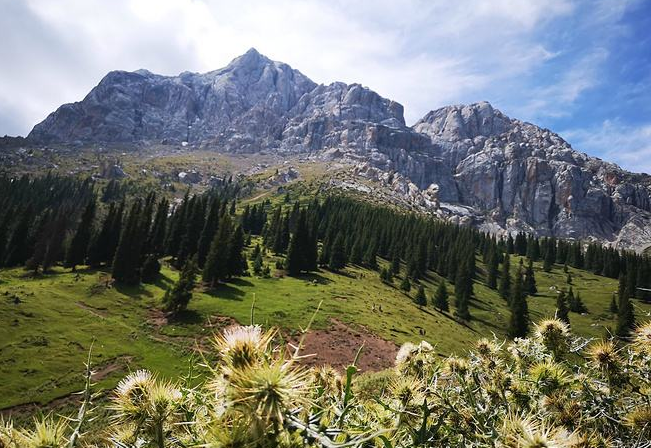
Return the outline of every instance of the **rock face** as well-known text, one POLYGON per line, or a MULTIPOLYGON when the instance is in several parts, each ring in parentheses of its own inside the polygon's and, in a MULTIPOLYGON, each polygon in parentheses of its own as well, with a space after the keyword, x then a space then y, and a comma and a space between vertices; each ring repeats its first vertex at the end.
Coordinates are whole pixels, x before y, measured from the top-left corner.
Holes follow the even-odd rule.
POLYGON ((174 77, 159 76, 144 70, 133 72, 111 72, 80 102, 62 106, 34 128, 27 138, 36 143, 103 142, 124 143, 173 143, 233 152, 275 151, 281 153, 307 153, 323 160, 343 159, 386 174, 372 174, 380 180, 396 172, 408 187, 404 194, 440 210, 463 210, 464 219, 472 213, 472 222, 492 231, 527 231, 546 236, 597 239, 640 251, 651 245, 651 177, 631 174, 611 164, 573 150, 569 144, 553 132, 506 116, 486 102, 469 105, 450 106, 432 111, 410 128, 405 125, 402 106, 360 85, 339 83, 319 85, 285 64, 269 60, 252 49, 222 69, 203 74, 183 73, 174 77), (435 199, 424 199, 413 191, 415 187, 435 199))

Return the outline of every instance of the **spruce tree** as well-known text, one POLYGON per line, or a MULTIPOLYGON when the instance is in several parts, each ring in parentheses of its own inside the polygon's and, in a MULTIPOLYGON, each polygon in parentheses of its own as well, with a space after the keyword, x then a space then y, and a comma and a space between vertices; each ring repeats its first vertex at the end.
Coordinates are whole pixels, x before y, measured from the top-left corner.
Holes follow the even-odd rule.
POLYGON ((551 244, 548 240, 547 248, 544 259, 543 266, 543 270, 546 272, 551 272, 555 260, 554 257, 554 253, 551 246, 551 244))
POLYGON ((496 289, 499 269, 499 264, 497 248, 491 248, 488 256, 487 277, 487 286, 492 289, 496 289))
POLYGON ((197 261, 198 267, 202 269, 205 265, 212 241, 218 229, 220 218, 221 203, 219 197, 215 196, 211 201, 205 221, 197 245, 197 261))
MULTIPOLYGON (((632 303, 628 295, 628 289, 624 287, 619 298, 616 326, 616 335, 622 338, 628 336, 635 325, 635 317, 632 303)), ((621 278, 625 278, 624 274, 620 278, 620 291, 621 289, 621 278)))
POLYGON ((235 277, 243 275, 249 267, 243 254, 244 244, 244 236, 242 226, 238 225, 232 234, 229 239, 228 248, 227 277, 235 277))
POLYGON ((202 274, 202 282, 215 286, 218 281, 225 279, 228 275, 228 263, 230 254, 229 249, 231 233, 231 220, 229 214, 223 214, 219 223, 218 229, 212 240, 206 259, 202 274))
POLYGON ((411 283, 407 275, 405 275, 402 280, 400 285, 400 289, 405 292, 407 293, 410 292, 411 288, 411 283))
POLYGON ((529 316, 527 303, 523 288, 523 278, 522 271, 518 269, 511 291, 510 301, 509 299, 511 313, 509 322, 508 333, 511 338, 521 337, 525 337, 528 331, 529 323, 529 316))
POLYGON ((163 299, 163 304, 164 310, 176 314, 187 309, 188 304, 192 298, 192 294, 195 284, 195 278, 197 270, 196 262, 192 259, 190 259, 185 264, 181 272, 179 279, 170 290, 168 289, 163 299))
POLYGON ((610 312, 614 315, 618 313, 618 307, 617 302, 616 295, 614 292, 611 297, 611 300, 609 308, 610 312))
POLYGON ((65 262, 66 267, 71 268, 74 272, 77 265, 84 264, 89 246, 92 233, 94 217, 95 217, 96 203, 94 199, 86 205, 79 224, 73 237, 66 253, 65 262))
POLYGON ((160 276, 161 264, 156 255, 150 253, 147 257, 143 265, 142 272, 142 282, 150 284, 155 283, 160 276))
POLYGON ((263 261, 262 257, 261 252, 258 252, 253 262, 253 271, 255 275, 260 276, 262 273, 263 265, 263 261))
POLYGON ((433 304, 438 310, 448 312, 449 310, 448 293, 445 280, 441 280, 439 284, 435 295, 433 300, 433 304))
POLYGON ((334 271, 338 271, 346 266, 346 257, 344 241, 342 233, 338 234, 333 243, 328 264, 329 269, 334 271))
POLYGON ((291 237, 287 253, 286 264, 286 268, 290 276, 296 276, 300 274, 302 270, 303 266, 303 253, 301 249, 298 236, 297 237, 296 233, 291 237))
POLYGON ((564 322, 569 325, 570 324, 569 313, 569 309, 567 305, 566 295, 564 291, 561 290, 557 295, 556 304, 556 318, 564 322))
POLYGON ((527 295, 535 295, 537 292, 535 277, 533 266, 533 262, 530 258, 525 272, 524 290, 527 295))
POLYGON ((498 291, 502 299, 507 300, 509 299, 509 296, 511 287, 510 264, 510 257, 508 253, 506 253, 504 259, 501 273, 499 281, 499 287, 498 291))
POLYGON ((140 249, 139 216, 142 209, 141 201, 137 199, 132 206, 126 220, 120 233, 120 239, 115 254, 112 267, 112 275, 115 280, 121 283, 134 285, 139 283, 141 274, 139 270, 140 258, 140 249))
POLYGON ((426 306, 427 304, 427 298, 425 292, 425 290, 423 284, 420 284, 416 295, 414 299, 415 303, 419 306, 426 306))

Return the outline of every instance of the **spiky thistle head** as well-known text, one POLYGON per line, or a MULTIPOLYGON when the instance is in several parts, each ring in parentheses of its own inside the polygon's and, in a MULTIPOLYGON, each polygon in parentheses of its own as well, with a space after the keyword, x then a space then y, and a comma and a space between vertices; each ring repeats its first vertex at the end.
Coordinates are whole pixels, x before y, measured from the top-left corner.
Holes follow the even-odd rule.
POLYGON ((110 409, 116 412, 114 417, 118 420, 123 422, 132 421, 141 421, 145 419, 147 415, 148 399, 149 392, 154 386, 156 382, 155 378, 148 370, 139 370, 129 374, 119 382, 114 392, 110 409))
POLYGON ((343 386, 342 378, 338 371, 327 365, 316 368, 311 370, 312 376, 312 381, 317 390, 321 390, 324 397, 336 397, 342 392, 343 386))
POLYGON ((516 415, 509 415, 504 421, 500 438, 501 446, 511 448, 569 448, 573 446, 574 435, 561 428, 555 428, 542 422, 540 418, 530 417, 524 417, 516 415))
POLYGON ((235 371, 229 379, 229 385, 227 391, 228 401, 237 407, 242 407, 252 412, 263 421, 268 422, 282 423, 284 418, 284 412, 307 402, 307 391, 309 384, 309 372, 303 369, 294 367, 291 362, 277 360, 272 362, 262 364, 253 368, 235 371))
POLYGON ((426 372, 433 362, 435 354, 434 347, 426 341, 422 341, 417 345, 407 343, 403 344, 398 352, 396 359, 396 369, 399 374, 408 375, 415 375, 420 377, 424 376, 426 372))
POLYGON ((244 369, 258 364, 262 360, 269 345, 275 334, 274 330, 264 332, 260 326, 239 326, 228 328, 220 335, 215 338, 215 346, 221 357, 224 366, 228 369, 244 369))
POLYGON ((443 373, 450 375, 458 375, 462 376, 466 374, 469 369, 469 365, 466 359, 454 356, 450 356, 444 360, 443 365, 443 373))
POLYGON ((624 423, 637 432, 640 432, 640 435, 645 434, 648 436, 651 435, 651 406, 647 405, 639 405, 630 411, 624 418, 624 423))
POLYGON ((563 366, 553 361, 548 360, 536 363, 529 370, 529 374, 532 380, 543 394, 549 394, 564 387, 569 381, 569 377, 567 372, 563 366))
POLYGON ((418 405, 422 404, 424 396, 422 392, 424 388, 422 381, 417 378, 405 375, 401 375, 394 379, 391 384, 390 387, 391 396, 397 400, 403 407, 411 404, 418 405))
POLYGON ((555 318, 550 319, 546 319, 535 325, 534 335, 547 349, 556 356, 566 353, 569 347, 569 339, 571 335, 569 326, 564 322, 555 318))
POLYGON ((11 447, 16 446, 16 433, 13 426, 13 422, 11 420, 5 421, 1 415, 0 418, 0 448, 7 448, 11 447))
POLYGON ((156 422, 162 422, 166 420, 175 413, 181 404, 183 397, 181 391, 173 383, 164 381, 155 381, 148 392, 148 396, 149 414, 150 418, 156 422))
POLYGON ((637 327, 634 333, 632 346, 634 350, 644 354, 651 355, 651 321, 637 327))
POLYGON ((590 360, 603 371, 611 372, 619 370, 620 362, 621 361, 617 349, 612 341, 600 341, 588 347, 587 354, 590 360))
POLYGON ((476 351, 479 356, 483 358, 493 358, 498 356, 500 347, 497 343, 486 338, 482 338, 475 344, 476 351))
POLYGON ((62 448, 67 442, 65 435, 68 426, 65 420, 59 420, 55 421, 50 415, 42 419, 34 421, 33 429, 19 430, 17 436, 18 446, 21 448, 62 448))

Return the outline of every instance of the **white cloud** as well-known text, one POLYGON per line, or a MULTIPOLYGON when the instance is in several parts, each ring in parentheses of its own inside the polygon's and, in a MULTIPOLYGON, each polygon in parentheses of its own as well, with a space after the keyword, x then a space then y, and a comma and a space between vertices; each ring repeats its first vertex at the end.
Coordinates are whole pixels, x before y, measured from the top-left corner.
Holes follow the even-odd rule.
POLYGON ((576 149, 594 154, 598 154, 606 160, 615 162, 624 168, 634 172, 640 172, 651 173, 651 122, 637 126, 632 126, 623 124, 617 120, 605 120, 601 125, 593 128, 569 130, 559 133, 566 139, 571 142, 576 149))
POLYGON ((62 0, 55 2, 48 0, 0 0, 0 24, 17 42, 0 41, 0 57, 15 69, 0 71, 0 131, 25 134, 38 121, 62 103, 80 100, 109 70, 146 68, 156 73, 175 74, 184 71, 207 71, 222 67, 251 46, 270 57, 290 64, 318 82, 329 83, 334 81, 359 82, 405 105, 407 122, 413 122, 431 109, 448 103, 486 99, 486 93, 492 86, 531 71, 555 55, 536 38, 538 27, 573 11, 571 0, 556 0, 543 3, 514 0, 447 2, 371 0, 358 2, 315 0, 244 1, 240 2, 191 0, 62 0), (11 123, 1 117, 7 115, 18 117, 11 123))

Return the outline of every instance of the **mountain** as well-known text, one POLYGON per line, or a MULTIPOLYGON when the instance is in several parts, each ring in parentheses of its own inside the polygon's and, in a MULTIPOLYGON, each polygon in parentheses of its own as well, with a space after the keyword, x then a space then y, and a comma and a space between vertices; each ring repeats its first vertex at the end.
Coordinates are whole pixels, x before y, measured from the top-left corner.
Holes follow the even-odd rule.
POLYGON ((405 123, 402 106, 360 85, 337 82, 320 86, 287 64, 275 62, 252 49, 222 69, 203 74, 185 73, 172 77, 156 75, 144 70, 110 72, 81 102, 63 105, 35 127, 27 138, 37 144, 70 143, 141 143, 186 144, 222 151, 248 153, 263 151, 284 154, 305 153, 325 161, 336 159, 379 172, 386 178, 396 173, 404 177, 412 189, 433 193, 436 199, 426 204, 436 212, 447 212, 490 232, 527 231, 538 235, 600 240, 639 251, 651 246, 651 176, 629 173, 615 165, 576 151, 556 133, 507 116, 486 102, 445 107, 431 111, 410 128, 405 123))

